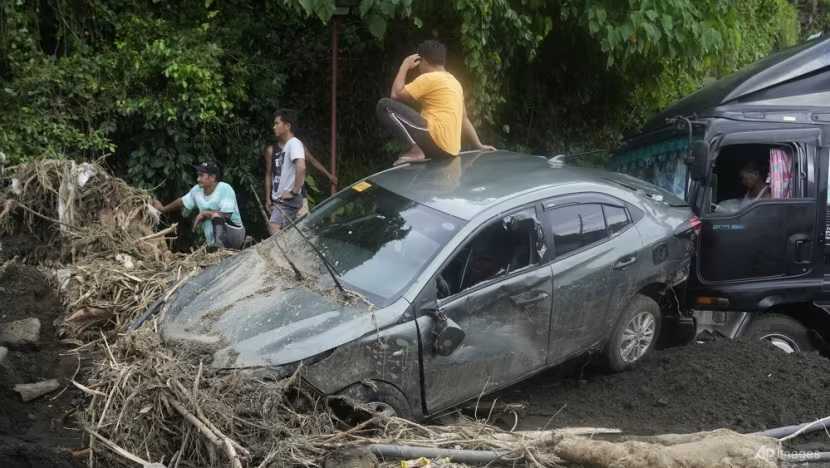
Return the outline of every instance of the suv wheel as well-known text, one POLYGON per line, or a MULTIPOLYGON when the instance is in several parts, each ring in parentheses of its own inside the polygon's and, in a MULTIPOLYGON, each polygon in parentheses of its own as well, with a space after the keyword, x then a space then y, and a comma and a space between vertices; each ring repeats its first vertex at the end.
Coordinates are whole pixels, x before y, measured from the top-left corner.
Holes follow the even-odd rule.
POLYGON ((810 338, 808 328, 798 321, 788 316, 775 313, 769 313, 761 316, 751 322, 744 334, 752 339, 766 341, 787 353, 815 351, 815 348, 810 338))
POLYGON ((654 348, 660 329, 662 315, 659 305, 651 298, 641 295, 637 295, 624 310, 610 338, 605 354, 606 359, 609 369, 616 372, 624 370, 638 362, 654 348))

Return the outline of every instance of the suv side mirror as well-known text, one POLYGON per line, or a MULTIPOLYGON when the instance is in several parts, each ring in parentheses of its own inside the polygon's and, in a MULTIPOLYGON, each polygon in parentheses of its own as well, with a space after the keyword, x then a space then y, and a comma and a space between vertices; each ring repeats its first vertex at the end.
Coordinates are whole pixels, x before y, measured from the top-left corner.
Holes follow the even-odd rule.
POLYGON ((685 161, 689 168, 689 174, 691 179, 697 181, 705 180, 708 167, 708 146, 704 141, 698 140, 693 142, 689 149, 689 153, 685 161))

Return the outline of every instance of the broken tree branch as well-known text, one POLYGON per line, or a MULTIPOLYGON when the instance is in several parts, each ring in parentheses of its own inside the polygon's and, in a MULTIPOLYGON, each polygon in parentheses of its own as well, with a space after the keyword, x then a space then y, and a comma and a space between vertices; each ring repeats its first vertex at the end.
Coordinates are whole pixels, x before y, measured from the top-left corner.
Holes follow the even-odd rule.
POLYGON ((201 433, 207 437, 209 441, 217 447, 224 450, 229 459, 232 467, 237 468, 242 468, 242 464, 239 456, 234 448, 232 441, 226 437, 221 437, 215 433, 203 422, 196 416, 191 413, 177 400, 164 397, 162 398, 183 417, 197 428, 201 433))

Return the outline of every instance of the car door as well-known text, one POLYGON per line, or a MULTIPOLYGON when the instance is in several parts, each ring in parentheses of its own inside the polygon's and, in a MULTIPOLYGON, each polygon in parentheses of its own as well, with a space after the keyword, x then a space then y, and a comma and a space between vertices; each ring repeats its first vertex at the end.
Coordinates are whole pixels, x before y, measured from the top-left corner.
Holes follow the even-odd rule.
POLYGON ((546 363, 552 294, 551 268, 540 264, 540 259, 547 249, 539 236, 541 228, 533 206, 490 221, 480 228, 446 263, 436 278, 439 299, 437 311, 458 324, 465 334, 460 346, 445 357, 434 352, 434 321, 419 313, 418 324, 422 343, 423 387, 427 413, 432 413, 478 395, 505 386, 543 367, 546 363))
POLYGON ((698 210, 702 224, 696 269, 698 278, 703 284, 716 284, 802 276, 811 273, 816 266, 815 259, 821 250, 815 245, 821 238, 818 228, 817 193, 815 189, 813 161, 817 151, 826 151, 817 148, 819 131, 815 129, 735 132, 726 136, 713 147, 713 171, 707 178, 705 185, 706 190, 698 210), (729 188, 732 176, 726 177, 718 171, 729 167, 732 159, 746 163, 750 151, 758 152, 766 149, 766 153, 759 153, 758 164, 769 164, 768 183, 772 173, 770 149, 781 148, 791 170, 789 187, 787 194, 746 199, 739 182, 734 182, 733 193, 719 195, 729 188))
POLYGON ((549 362, 553 364, 585 351, 603 340, 624 305, 631 296, 637 281, 629 281, 640 260, 637 253, 643 244, 636 230, 632 228, 632 219, 624 202, 602 194, 579 194, 546 201, 544 217, 547 232, 553 240, 552 263, 554 278, 554 298, 549 362))

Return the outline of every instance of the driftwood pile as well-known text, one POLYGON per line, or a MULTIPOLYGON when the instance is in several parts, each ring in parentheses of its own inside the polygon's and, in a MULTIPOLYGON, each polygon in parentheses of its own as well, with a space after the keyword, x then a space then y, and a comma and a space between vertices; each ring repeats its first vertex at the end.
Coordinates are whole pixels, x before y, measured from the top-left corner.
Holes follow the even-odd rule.
POLYGON ((455 462, 506 464, 510 466, 556 466, 564 464, 629 467, 730 466, 760 467, 775 466, 775 460, 756 455, 776 452, 776 440, 727 432, 637 441, 613 442, 594 437, 607 431, 568 429, 539 432, 513 432, 500 430, 480 420, 450 425, 421 425, 407 420, 365 412, 362 422, 343 422, 322 398, 302 386, 302 367, 290 378, 278 381, 266 380, 246 371, 218 372, 209 369, 198 355, 161 343, 154 318, 135 331, 127 332, 127 325, 144 312, 150 304, 195 273, 231 254, 200 251, 176 255, 168 249, 164 239, 175 234, 175 226, 155 233, 159 215, 150 207, 150 194, 107 174, 100 164, 48 160, 19 166, 6 173, 13 179, 0 194, 0 236, 24 233, 36 236, 44 249, 60 253, 60 264, 49 264, 59 279, 68 306, 62 328, 65 339, 75 344, 77 352, 93 356, 94 364, 77 375, 72 383, 89 396, 81 424, 87 433, 89 450, 85 452, 87 466, 246 467, 321 466, 327 467, 414 466, 461 466, 455 462), (384 456, 411 460, 382 462, 384 456))
POLYGON ((22 233, 28 233, 38 239, 39 255, 52 258, 59 253, 62 260, 74 263, 78 257, 103 256, 116 252, 161 260, 168 252, 163 237, 175 231, 175 227, 159 232, 153 232, 159 221, 159 213, 150 204, 152 198, 149 192, 132 187, 120 178, 110 176, 102 165, 93 162, 79 163, 69 160, 41 160, 6 169, 4 173, 8 183, 0 193, 0 236, 11 236, 22 233))

